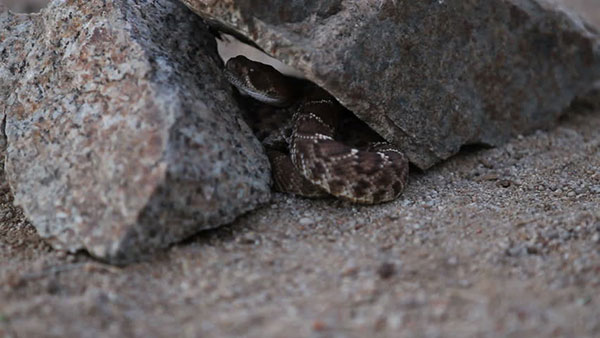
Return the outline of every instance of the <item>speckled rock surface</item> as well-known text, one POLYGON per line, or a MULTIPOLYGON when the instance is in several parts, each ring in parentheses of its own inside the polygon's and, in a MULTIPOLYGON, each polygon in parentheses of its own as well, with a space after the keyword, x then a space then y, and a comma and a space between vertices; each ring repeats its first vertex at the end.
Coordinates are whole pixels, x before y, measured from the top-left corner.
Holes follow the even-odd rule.
POLYGON ((72 250, 85 248, 94 256, 118 263, 135 260, 145 253, 169 245, 203 229, 212 228, 228 222, 269 199, 269 165, 260 145, 240 118, 230 95, 230 86, 221 76, 214 40, 201 20, 179 2, 166 0, 140 1, 69 0, 53 1, 39 14, 17 15, 4 11, 0 15, 0 113, 6 113, 7 156, 6 173, 17 203, 21 205, 41 236, 57 248, 72 250))
POLYGON ((331 92, 347 107, 387 139, 405 150, 411 161, 424 169, 456 153, 465 144, 499 145, 515 135, 551 125, 576 95, 588 91, 594 79, 600 78, 600 50, 597 31, 566 9, 561 1, 531 0, 451 1, 327 0, 323 1, 235 0, 222 1, 182 0, 188 6, 222 29, 243 35, 270 54, 301 71, 310 79, 331 92))

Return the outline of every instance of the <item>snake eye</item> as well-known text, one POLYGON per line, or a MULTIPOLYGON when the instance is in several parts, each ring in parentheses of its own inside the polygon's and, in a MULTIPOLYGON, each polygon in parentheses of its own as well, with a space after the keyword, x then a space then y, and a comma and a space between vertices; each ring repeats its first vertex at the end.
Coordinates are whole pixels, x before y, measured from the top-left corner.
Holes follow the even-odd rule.
POLYGON ((250 73, 252 73, 256 70, 252 67, 250 67, 249 70, 250 73))

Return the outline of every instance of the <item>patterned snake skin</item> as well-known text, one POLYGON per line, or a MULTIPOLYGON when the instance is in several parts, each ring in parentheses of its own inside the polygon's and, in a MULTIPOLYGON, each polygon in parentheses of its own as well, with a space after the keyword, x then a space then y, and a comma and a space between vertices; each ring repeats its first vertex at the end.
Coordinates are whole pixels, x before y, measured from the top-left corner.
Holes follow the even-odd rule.
POLYGON ((271 162, 275 185, 278 190, 309 197, 318 197, 330 195, 353 202, 363 204, 372 204, 386 202, 397 198, 403 191, 407 181, 409 164, 404 154, 387 142, 377 142, 361 148, 349 146, 335 139, 342 117, 349 112, 324 90, 312 85, 284 76, 271 66, 252 61, 241 55, 228 60, 225 67, 225 74, 228 79, 242 94, 272 106, 281 107, 293 106, 294 112, 288 132, 280 131, 278 135, 283 135, 285 147, 281 148, 267 146, 267 153, 271 162))

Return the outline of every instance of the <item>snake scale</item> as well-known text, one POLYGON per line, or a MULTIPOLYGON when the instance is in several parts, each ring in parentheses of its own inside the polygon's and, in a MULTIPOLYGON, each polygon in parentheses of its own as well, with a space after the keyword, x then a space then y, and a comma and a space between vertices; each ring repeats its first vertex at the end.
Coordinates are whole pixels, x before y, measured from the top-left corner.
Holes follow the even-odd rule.
POLYGON ((309 197, 319 197, 332 195, 338 198, 361 204, 376 204, 396 199, 402 192, 407 182, 409 165, 406 156, 396 148, 387 142, 372 142, 360 148, 348 145, 336 139, 343 116, 350 113, 328 93, 315 85, 284 76, 271 66, 250 60, 244 56, 238 56, 228 60, 225 66, 225 77, 243 94, 268 105, 281 108, 292 107, 293 113, 290 123, 279 132, 285 140, 285 147, 266 147, 272 168, 272 174, 276 189, 282 191, 309 197))

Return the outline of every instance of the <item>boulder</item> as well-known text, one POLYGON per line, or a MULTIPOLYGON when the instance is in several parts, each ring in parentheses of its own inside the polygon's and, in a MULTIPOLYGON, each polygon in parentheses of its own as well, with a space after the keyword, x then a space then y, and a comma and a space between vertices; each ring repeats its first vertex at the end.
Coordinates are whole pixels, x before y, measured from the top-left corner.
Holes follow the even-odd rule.
POLYGON ((21 206, 39 233, 55 247, 72 251, 84 249, 94 256, 113 263, 127 263, 205 229, 217 227, 269 200, 270 196, 269 164, 261 146, 242 119, 231 95, 231 89, 221 72, 222 63, 216 52, 215 41, 206 24, 179 2, 166 0, 53 0, 40 13, 18 14, 4 10, 0 15, 0 112, 6 115, 5 133, 7 138, 6 173, 17 203, 21 206))
POLYGON ((438 1, 386 0, 262 0, 258 1, 240 0, 215 1, 195 0, 180 0, 220 30, 233 34, 302 72, 304 76, 324 88, 386 139, 403 149, 414 164, 424 169, 457 153, 462 146, 472 144, 496 146, 516 135, 552 125, 576 96, 585 93, 600 76, 600 45, 597 31, 558 1, 536 0, 438 1))

